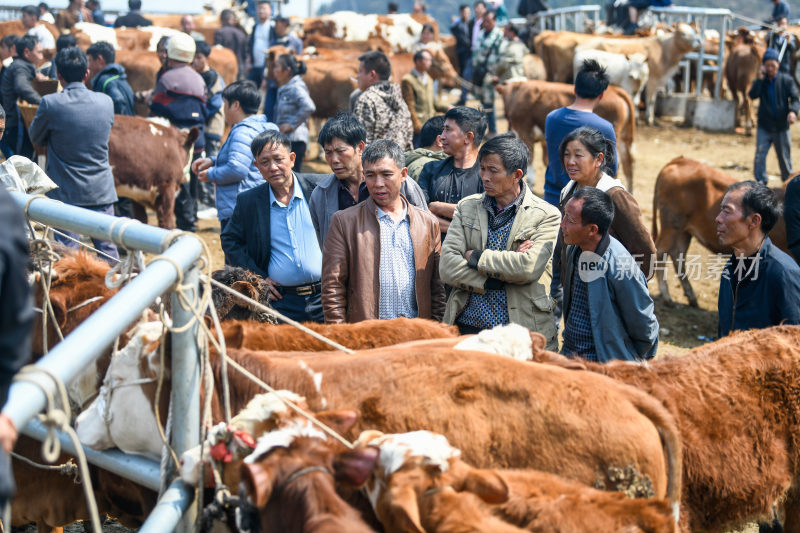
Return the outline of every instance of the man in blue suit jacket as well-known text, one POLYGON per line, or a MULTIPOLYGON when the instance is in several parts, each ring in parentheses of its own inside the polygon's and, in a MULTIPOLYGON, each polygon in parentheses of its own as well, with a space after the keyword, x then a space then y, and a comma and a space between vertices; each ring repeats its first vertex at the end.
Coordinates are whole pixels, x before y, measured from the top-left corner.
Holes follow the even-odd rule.
MULTIPOLYGON (((47 146, 47 174, 60 187, 48 193, 48 197, 98 212, 114 215, 113 204, 117 200, 112 172, 109 164, 108 149, 109 134, 114 121, 114 109, 112 100, 109 96, 89 90, 84 84, 88 76, 87 57, 77 46, 60 50, 55 59, 59 80, 64 88, 63 92, 47 95, 42 100, 29 131, 32 143, 47 146)), ((108 256, 118 258, 116 246, 109 242, 94 240, 95 247, 108 256)), ((70 247, 78 247, 74 241, 56 235, 57 239, 70 247)))

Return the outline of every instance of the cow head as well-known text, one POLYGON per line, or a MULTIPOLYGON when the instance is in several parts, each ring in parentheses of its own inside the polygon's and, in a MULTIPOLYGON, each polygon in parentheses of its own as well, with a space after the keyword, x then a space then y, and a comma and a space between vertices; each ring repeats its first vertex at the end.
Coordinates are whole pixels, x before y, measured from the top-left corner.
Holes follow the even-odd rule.
POLYGON ((284 54, 290 54, 294 55, 294 51, 288 47, 277 45, 269 48, 266 55, 266 77, 274 80, 274 65, 278 57, 284 54))
POLYGON ((455 83, 457 78, 457 72, 449 59, 443 49, 439 48, 437 49, 430 50, 432 57, 432 62, 430 70, 430 74, 432 78, 444 81, 455 83))
POLYGON ((341 476, 348 472, 354 480, 367 477, 365 488, 376 514, 388 533, 422 533, 436 529, 445 518, 450 526, 457 522, 457 531, 503 531, 503 526, 495 523, 480 501, 499 503, 508 500, 508 486, 494 471, 483 471, 471 468, 459 459, 460 451, 449 446, 445 437, 424 431, 403 434, 387 435, 363 434, 359 439, 359 445, 378 449, 367 456, 358 450, 341 454, 337 464, 337 473, 341 476), (368 476, 363 475, 369 469, 368 476))
POLYGON ((703 43, 702 37, 692 25, 680 22, 682 23, 678 23, 673 34, 675 39, 683 53, 699 48, 703 43))

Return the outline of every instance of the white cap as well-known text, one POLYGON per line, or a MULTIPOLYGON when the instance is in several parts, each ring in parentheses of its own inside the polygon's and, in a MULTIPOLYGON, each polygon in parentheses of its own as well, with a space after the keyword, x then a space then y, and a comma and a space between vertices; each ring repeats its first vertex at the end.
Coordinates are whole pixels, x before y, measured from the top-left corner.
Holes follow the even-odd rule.
POLYGON ((186 33, 177 33, 170 37, 167 43, 167 58, 186 63, 191 63, 194 58, 196 50, 196 45, 194 39, 186 33))

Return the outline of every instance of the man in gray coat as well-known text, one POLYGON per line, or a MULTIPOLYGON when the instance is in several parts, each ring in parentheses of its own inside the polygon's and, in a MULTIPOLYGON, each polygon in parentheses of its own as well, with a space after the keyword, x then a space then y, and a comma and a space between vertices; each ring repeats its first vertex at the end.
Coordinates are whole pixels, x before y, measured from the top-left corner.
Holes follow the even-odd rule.
MULTIPOLYGON (((337 116, 327 121, 319 133, 318 141, 324 152, 324 156, 332 171, 329 176, 320 176, 318 185, 314 190, 308 203, 320 246, 323 246, 334 212, 354 206, 369 197, 364 179, 361 156, 366 144, 366 130, 360 120, 352 113, 340 112, 337 116)), ((405 180, 399 192, 413 205, 428 212, 428 209, 424 194, 418 184, 413 180, 405 180)))
MULTIPOLYGON (((85 84, 88 74, 88 61, 83 51, 76 47, 62 49, 55 58, 59 80, 64 88, 63 92, 48 95, 43 98, 30 128, 32 143, 47 146, 47 174, 60 187, 48 193, 49 197, 63 202, 106 214, 113 215, 113 203, 117 201, 108 155, 108 139, 114 119, 113 100, 107 95, 90 91, 85 84)), ((114 244, 108 242, 93 240, 95 247, 107 257, 119 258, 114 244)), ((69 239, 55 235, 59 241, 70 247, 77 247, 77 243, 69 239)))

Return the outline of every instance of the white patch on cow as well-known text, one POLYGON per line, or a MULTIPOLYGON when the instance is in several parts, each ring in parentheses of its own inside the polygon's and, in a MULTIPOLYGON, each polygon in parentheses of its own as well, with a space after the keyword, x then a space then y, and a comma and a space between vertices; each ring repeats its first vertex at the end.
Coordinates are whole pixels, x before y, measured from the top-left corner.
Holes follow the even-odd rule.
POLYGON ((118 196, 129 198, 150 208, 155 209, 155 202, 159 194, 157 186, 151 186, 149 189, 145 189, 126 184, 117 184, 115 188, 118 196))
POLYGON ((106 409, 107 388, 104 384, 100 389, 98 396, 90 405, 90 406, 79 414, 76 420, 75 425, 76 432, 79 439, 82 444, 96 450, 104 450, 113 447, 114 443, 109 432, 109 429, 104 420, 106 409))
POLYGON ((395 24, 380 26, 382 36, 392 45, 395 52, 411 52, 415 46, 418 44, 423 25, 416 21, 408 14, 389 15, 395 24))
POLYGON ((297 362, 301 369, 305 371, 311 378, 317 392, 320 397, 321 404, 321 408, 323 409, 327 408, 327 402, 324 396, 323 396, 321 387, 323 376, 322 372, 316 372, 307 365, 302 359, 297 362))
POLYGON ((114 28, 112 28, 96 24, 84 22, 77 22, 74 27, 88 35, 92 43, 103 41, 110 43, 118 51, 119 47, 114 28))
POLYGON ((305 405, 305 398, 287 390, 281 390, 274 393, 269 393, 259 394, 253 397, 248 403, 246 407, 232 418, 230 425, 236 429, 245 431, 256 438, 258 436, 254 434, 254 429, 257 424, 271 418, 274 413, 286 413, 289 409, 281 399, 281 397, 297 405, 305 405))
POLYGON ((334 28, 334 38, 341 39, 347 41, 360 41, 367 40, 374 31, 378 23, 378 16, 373 14, 362 15, 353 11, 339 11, 322 17, 324 20, 333 22, 334 28))
POLYGON ((157 26, 143 26, 136 29, 149 33, 151 36, 148 51, 156 51, 158 41, 164 36, 171 37, 176 34, 183 33, 179 30, 157 26))
POLYGON ((163 117, 158 117, 154 116, 152 117, 148 117, 145 119, 149 122, 160 125, 167 128, 171 127, 171 124, 168 119, 167 119, 163 117))
POLYGON ((539 127, 535 125, 533 128, 533 138, 537 140, 545 139, 544 138, 544 132, 539 127))
POLYGON ((411 458, 423 458, 423 464, 436 467, 443 473, 449 469, 451 459, 459 458, 461 454, 460 450, 449 445, 445 436, 427 431, 417 431, 399 434, 389 434, 378 437, 369 442, 369 445, 377 446, 380 450, 378 463, 382 471, 384 478, 388 478, 397 471, 411 458))
POLYGON ((179 468, 181 479, 186 483, 192 486, 197 486, 199 482, 200 469, 204 461, 201 461, 200 452, 202 446, 197 446, 186 451, 181 455, 179 468))
POLYGON ((254 463, 261 457, 276 447, 289 447, 295 439, 301 437, 318 438, 323 440, 327 439, 326 435, 305 418, 300 418, 288 422, 286 426, 280 429, 265 434, 258 439, 255 450, 248 456, 244 460, 245 463, 250 464, 254 463))
POLYGON ((459 342, 453 349, 460 350, 474 350, 506 356, 521 361, 527 361, 532 359, 532 342, 529 329, 517 324, 499 325, 491 329, 484 330, 479 333, 459 342))
POLYGON ((153 124, 149 124, 150 131, 153 136, 163 136, 163 131, 155 125, 153 124))
POLYGON ((93 363, 85 369, 68 384, 68 396, 70 401, 75 407, 80 408, 85 404, 87 400, 97 392, 97 381, 98 377, 96 364, 93 363))

